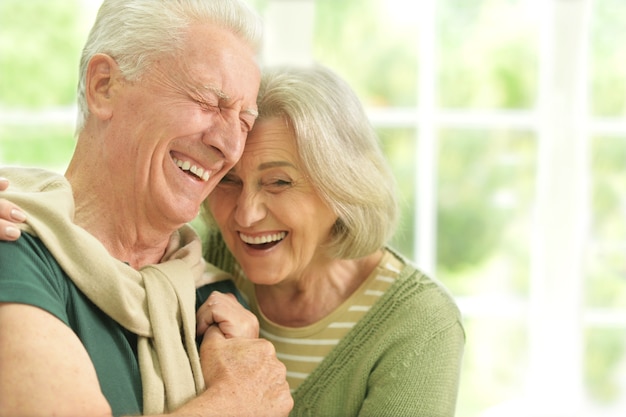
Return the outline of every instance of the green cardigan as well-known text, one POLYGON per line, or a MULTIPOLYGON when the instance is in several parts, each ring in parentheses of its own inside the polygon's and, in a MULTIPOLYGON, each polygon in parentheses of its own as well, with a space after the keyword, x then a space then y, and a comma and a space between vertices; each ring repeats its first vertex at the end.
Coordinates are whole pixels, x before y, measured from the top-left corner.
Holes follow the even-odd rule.
MULTIPOLYGON (((454 301, 441 284, 427 277, 405 261, 406 265, 397 280, 361 320, 293 393, 295 404, 290 416, 331 417, 367 416, 376 417, 390 416, 431 417, 454 416, 458 389, 461 362, 465 339, 460 313, 454 301)), ((220 268, 233 272, 236 263, 219 236, 210 236, 205 245, 205 257, 220 268)))

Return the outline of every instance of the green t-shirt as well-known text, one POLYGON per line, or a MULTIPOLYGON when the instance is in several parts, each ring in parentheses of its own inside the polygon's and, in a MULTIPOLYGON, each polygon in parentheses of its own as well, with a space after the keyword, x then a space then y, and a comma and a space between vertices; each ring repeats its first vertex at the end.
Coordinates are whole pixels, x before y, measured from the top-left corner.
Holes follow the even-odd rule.
POLYGON ((142 411, 142 387, 136 351, 136 336, 125 329, 95 306, 73 283, 60 267, 47 249, 39 239, 24 233, 17 242, 0 242, 0 302, 22 303, 38 307, 52 314, 72 328, 85 347, 94 365, 102 391, 111 406, 113 415, 140 415, 142 411))

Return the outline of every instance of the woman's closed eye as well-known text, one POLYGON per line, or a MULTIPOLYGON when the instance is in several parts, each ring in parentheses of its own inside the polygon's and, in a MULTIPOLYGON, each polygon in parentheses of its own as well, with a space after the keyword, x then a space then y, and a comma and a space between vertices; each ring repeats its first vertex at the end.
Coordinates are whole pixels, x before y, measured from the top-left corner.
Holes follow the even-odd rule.
POLYGON ((270 182, 271 185, 280 186, 288 186, 292 184, 292 182, 291 180, 281 179, 277 179, 270 182))
POLYGON ((293 181, 289 179, 279 178, 269 179, 264 181, 261 185, 267 190, 271 192, 279 192, 292 187, 293 185, 293 181))

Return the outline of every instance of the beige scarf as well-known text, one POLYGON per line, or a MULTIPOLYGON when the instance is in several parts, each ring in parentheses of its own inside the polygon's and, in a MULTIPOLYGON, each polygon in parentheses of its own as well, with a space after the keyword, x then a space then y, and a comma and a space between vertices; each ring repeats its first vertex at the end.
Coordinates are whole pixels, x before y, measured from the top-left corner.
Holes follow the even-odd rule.
POLYGON ((71 186, 63 176, 40 170, 17 168, 1 168, 0 175, 11 180, 11 187, 1 196, 19 205, 27 213, 28 219, 25 230, 41 239, 76 286, 97 306, 122 326, 138 336, 138 353, 143 389, 144 414, 157 414, 172 411, 205 389, 195 339, 195 281, 213 282, 207 275, 201 253, 201 240, 190 227, 185 226, 172 236, 162 263, 147 266, 138 271, 111 256, 98 240, 83 229, 73 224, 74 206, 71 186))

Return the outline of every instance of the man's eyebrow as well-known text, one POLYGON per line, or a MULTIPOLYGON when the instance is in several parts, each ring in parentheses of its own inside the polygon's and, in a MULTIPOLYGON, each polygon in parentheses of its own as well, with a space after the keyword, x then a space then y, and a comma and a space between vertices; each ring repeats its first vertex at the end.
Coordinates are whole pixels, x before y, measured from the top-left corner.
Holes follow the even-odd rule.
POLYGON ((202 86, 196 88, 196 90, 199 94, 203 94, 207 92, 209 92, 215 94, 219 99, 224 100, 229 100, 230 96, 225 92, 219 88, 215 86, 211 85, 200 85, 202 86))
POLYGON ((245 113, 249 114, 255 118, 255 119, 258 118, 259 114, 257 109, 253 108, 248 108, 243 110, 243 113, 245 113))
MULTIPOLYGON (((231 98, 228 94, 219 88, 211 85, 204 85, 201 90, 209 91, 213 93, 221 100, 227 101, 231 98)), ((244 109, 243 112, 252 116, 256 119, 259 115, 257 108, 249 107, 251 108, 244 109)))

